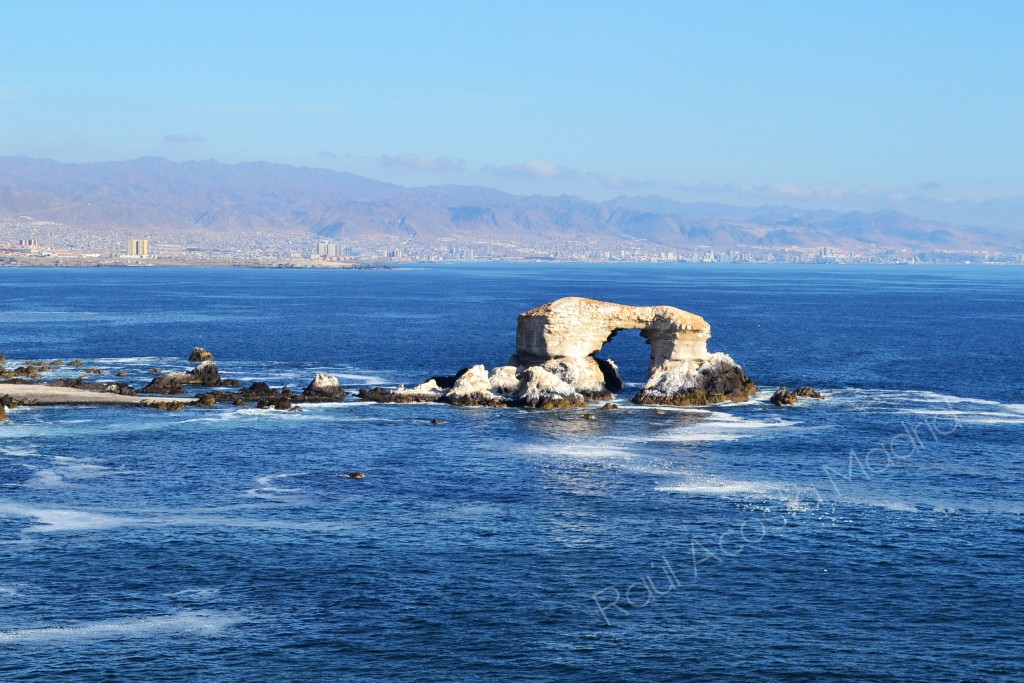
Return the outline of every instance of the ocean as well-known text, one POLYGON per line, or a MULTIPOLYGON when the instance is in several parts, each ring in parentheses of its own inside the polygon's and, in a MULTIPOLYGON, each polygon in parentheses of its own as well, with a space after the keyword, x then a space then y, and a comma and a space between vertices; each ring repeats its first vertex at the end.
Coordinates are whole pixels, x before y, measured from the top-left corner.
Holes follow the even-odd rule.
POLYGON ((1018 268, 479 263, 352 271, 122 268, 0 270, 0 350, 12 365, 28 359, 80 359, 142 386, 150 368, 183 369, 193 345, 212 350, 224 377, 302 389, 318 371, 336 374, 346 388, 415 383, 474 364, 503 365, 514 351, 516 314, 561 296, 578 295, 637 305, 671 305, 700 314, 713 326, 709 350, 728 352, 762 388, 751 402, 702 408, 638 407, 627 400, 644 379, 650 350, 636 332, 620 332, 600 354, 618 362, 628 389, 614 399, 621 409, 542 411, 347 402, 304 406, 297 414, 228 406, 171 413, 130 407, 17 407, 0 427, 0 679, 14 681, 339 681, 706 681, 1024 681, 1024 270, 1018 268), (781 384, 819 388, 827 398, 776 409, 766 399, 781 384), (338 476, 353 469, 366 473, 361 481, 338 476))

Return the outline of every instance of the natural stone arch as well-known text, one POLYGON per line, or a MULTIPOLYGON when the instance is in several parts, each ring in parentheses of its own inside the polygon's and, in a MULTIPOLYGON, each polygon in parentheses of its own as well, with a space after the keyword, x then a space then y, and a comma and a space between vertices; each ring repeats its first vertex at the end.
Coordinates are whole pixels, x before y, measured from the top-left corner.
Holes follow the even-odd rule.
POLYGON ((669 306, 630 306, 579 297, 565 297, 523 313, 518 318, 516 345, 516 356, 520 365, 541 364, 551 359, 566 358, 583 358, 595 355, 617 331, 637 329, 650 345, 652 366, 665 360, 686 360, 708 356, 706 345, 710 335, 710 325, 700 316, 669 306))
POLYGON ((441 401, 457 405, 515 405, 544 408, 582 406, 589 400, 611 398, 610 386, 619 391, 622 383, 614 363, 594 356, 615 333, 622 330, 638 330, 651 346, 651 359, 647 381, 633 401, 643 404, 703 405, 727 400, 745 401, 758 389, 739 366, 725 353, 708 353, 706 345, 710 335, 710 325, 701 317, 671 306, 629 306, 578 297, 568 297, 553 301, 519 315, 515 352, 508 365, 489 370, 479 364, 450 377, 436 377, 410 388, 360 390, 360 397, 370 400, 392 402, 441 401))
MULTIPOLYGON (((647 381, 634 400, 639 403, 698 405, 729 400, 744 401, 758 389, 729 355, 707 352, 707 342, 710 338, 710 325, 700 316, 669 306, 630 306, 578 297, 565 297, 523 313, 518 317, 516 354, 511 362, 520 368, 540 366, 576 388, 587 397, 606 397, 612 380, 608 361, 596 359, 595 355, 613 335, 622 330, 638 329, 652 348, 647 381)), ((619 380, 616 369, 613 380, 619 380)))

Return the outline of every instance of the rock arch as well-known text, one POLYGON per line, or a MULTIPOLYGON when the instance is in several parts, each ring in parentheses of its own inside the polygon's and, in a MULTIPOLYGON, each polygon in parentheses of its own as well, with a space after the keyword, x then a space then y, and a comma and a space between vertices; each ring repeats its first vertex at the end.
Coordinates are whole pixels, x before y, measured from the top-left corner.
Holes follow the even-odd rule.
POLYGON ((708 356, 706 345, 710 335, 710 325, 700 316, 669 306, 630 306, 579 297, 565 297, 520 314, 517 327, 516 354, 520 364, 528 365, 539 364, 558 358, 584 358, 596 354, 617 331, 638 329, 650 345, 652 365, 667 360, 686 360, 708 356))
POLYGON ((647 382, 632 401, 645 404, 703 405, 727 400, 746 401, 758 388, 727 354, 707 352, 710 325, 700 316, 670 306, 630 306, 578 297, 564 297, 520 314, 517 327, 516 350, 508 365, 488 370, 482 365, 473 366, 450 378, 433 378, 407 390, 403 385, 395 389, 380 388, 361 390, 359 396, 367 400, 391 402, 440 401, 458 405, 518 405, 528 407, 566 407, 584 405, 588 400, 611 398, 611 391, 622 387, 614 362, 596 359, 595 355, 617 331, 638 329, 652 348, 647 382))
POLYGON ((540 366, 580 389, 585 395, 596 396, 607 393, 610 377, 606 364, 594 356, 617 331, 638 329, 651 347, 651 360, 646 383, 633 401, 640 403, 695 405, 731 400, 738 401, 746 400, 758 389, 738 365, 727 354, 707 352, 707 343, 710 338, 710 326, 701 316, 670 306, 631 306, 578 297, 564 297, 523 313, 518 318, 515 356, 511 362, 520 367, 540 366), (602 380, 602 391, 591 389, 602 380))

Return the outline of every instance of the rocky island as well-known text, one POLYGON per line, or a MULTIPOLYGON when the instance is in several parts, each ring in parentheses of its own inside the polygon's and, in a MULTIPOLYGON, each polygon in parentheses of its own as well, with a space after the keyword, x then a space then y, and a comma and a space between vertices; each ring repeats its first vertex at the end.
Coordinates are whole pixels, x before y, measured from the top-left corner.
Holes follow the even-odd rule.
POLYGON ((363 389, 358 394, 363 399, 381 402, 442 402, 454 405, 516 406, 532 408, 557 408, 583 406, 590 400, 606 400, 624 387, 615 362, 595 356, 618 331, 637 329, 652 348, 647 382, 632 400, 637 404, 704 405, 728 401, 746 401, 758 388, 733 359, 724 353, 708 353, 710 326, 702 317, 670 306, 631 306, 577 297, 564 297, 518 315, 515 353, 508 364, 488 370, 483 364, 470 367, 453 376, 434 377, 414 387, 363 389))

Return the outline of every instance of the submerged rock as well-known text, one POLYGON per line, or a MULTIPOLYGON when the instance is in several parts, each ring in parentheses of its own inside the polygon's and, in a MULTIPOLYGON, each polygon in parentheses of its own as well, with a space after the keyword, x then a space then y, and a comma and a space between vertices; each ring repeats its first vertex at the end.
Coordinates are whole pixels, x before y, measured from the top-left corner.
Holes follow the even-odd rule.
POLYGON ((805 387, 800 387, 793 392, 796 396, 806 398, 824 399, 824 395, 811 387, 803 386, 805 387))

